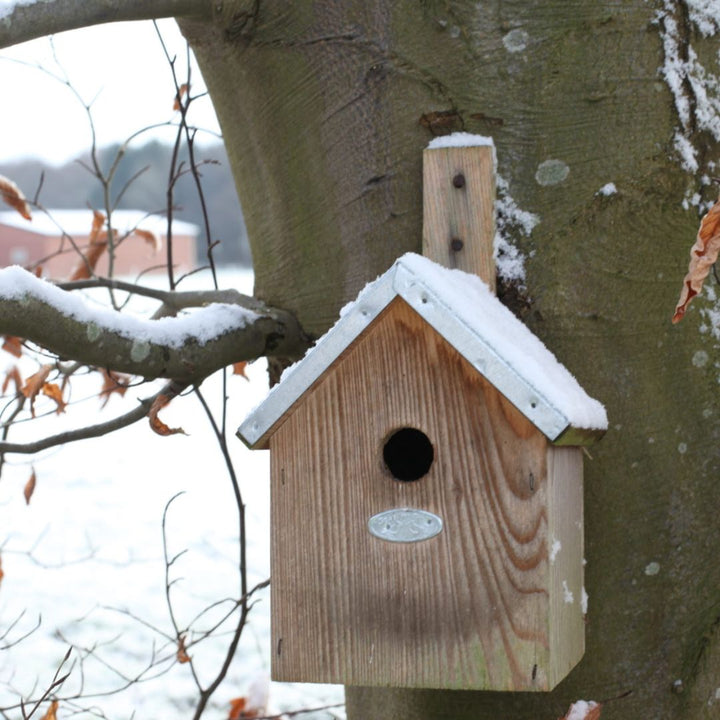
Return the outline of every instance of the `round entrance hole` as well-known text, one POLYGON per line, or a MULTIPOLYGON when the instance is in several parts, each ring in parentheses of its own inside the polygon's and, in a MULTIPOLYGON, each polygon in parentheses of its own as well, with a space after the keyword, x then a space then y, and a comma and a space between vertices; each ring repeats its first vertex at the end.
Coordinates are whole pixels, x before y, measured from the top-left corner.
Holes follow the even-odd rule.
POLYGON ((398 430, 391 434, 386 441, 383 448, 383 459, 388 469, 395 479, 402 481, 413 481, 421 478, 428 473, 434 459, 434 452, 432 444, 426 434, 415 428, 406 427, 398 430))

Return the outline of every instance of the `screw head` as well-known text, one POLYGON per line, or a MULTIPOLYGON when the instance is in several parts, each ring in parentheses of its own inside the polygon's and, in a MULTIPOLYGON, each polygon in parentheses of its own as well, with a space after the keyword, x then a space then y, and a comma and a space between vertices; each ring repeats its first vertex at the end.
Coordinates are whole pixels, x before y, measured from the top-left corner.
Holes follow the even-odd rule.
POLYGON ((453 178, 452 183, 455 188, 459 189, 465 187, 465 176, 461 173, 457 173, 453 178))
POLYGON ((450 242, 450 247, 453 252, 458 252, 462 250, 464 246, 464 242, 458 238, 453 238, 450 242))

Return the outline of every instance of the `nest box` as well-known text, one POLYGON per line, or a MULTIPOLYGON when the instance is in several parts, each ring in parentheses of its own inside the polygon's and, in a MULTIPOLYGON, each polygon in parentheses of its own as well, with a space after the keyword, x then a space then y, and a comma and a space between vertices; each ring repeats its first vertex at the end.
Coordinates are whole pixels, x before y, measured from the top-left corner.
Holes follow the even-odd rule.
POLYGON ((238 434, 250 447, 271 449, 272 676, 278 680, 358 685, 527 691, 551 689, 572 669, 584 652, 582 446, 602 435, 607 424, 604 408, 588 395, 542 343, 473 275, 443 268, 422 256, 405 255, 365 290, 301 362, 292 367, 242 425, 238 434))

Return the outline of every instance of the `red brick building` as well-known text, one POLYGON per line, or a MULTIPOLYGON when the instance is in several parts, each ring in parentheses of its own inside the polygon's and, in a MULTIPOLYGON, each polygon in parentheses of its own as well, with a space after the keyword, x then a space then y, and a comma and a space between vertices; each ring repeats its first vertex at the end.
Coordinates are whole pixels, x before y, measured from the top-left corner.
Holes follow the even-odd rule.
MULTIPOLYGON (((78 210, 49 210, 45 213, 35 212, 31 221, 24 219, 19 213, 9 210, 0 212, 0 267, 18 265, 30 269, 42 266, 42 276, 59 280, 69 278, 82 259, 79 253, 86 253, 89 246, 94 214, 90 209, 78 210)), ((157 272, 165 270, 167 259, 167 218, 135 210, 117 210, 112 214, 115 248, 113 276, 133 279, 142 272, 152 268, 157 272)), ((178 275, 196 267, 196 243, 199 230, 195 224, 173 220, 172 230, 173 262, 178 275)), ((108 275, 108 254, 105 250, 98 261, 95 272, 99 275, 108 275)), ((106 223, 100 232, 108 231, 106 223)))

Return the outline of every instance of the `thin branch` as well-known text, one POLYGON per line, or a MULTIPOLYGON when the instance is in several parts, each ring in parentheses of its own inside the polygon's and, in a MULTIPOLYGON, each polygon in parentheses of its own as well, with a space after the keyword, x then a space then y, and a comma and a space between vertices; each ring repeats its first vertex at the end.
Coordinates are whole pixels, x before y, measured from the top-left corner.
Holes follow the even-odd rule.
MULTIPOLYGON (((238 568, 241 589, 240 608, 240 614, 224 659, 215 678, 205 689, 201 689, 200 696, 192 720, 199 720, 212 696, 224 680, 228 672, 241 638, 251 606, 248 603, 247 568, 247 548, 245 507, 236 473, 230 456, 224 429, 219 428, 208 404, 198 386, 195 386, 195 393, 201 404, 211 425, 220 449, 224 457, 235 498, 238 517, 239 551, 238 568)), ((226 396, 223 392, 223 406, 226 402, 226 396)))
POLYGON ((190 17, 210 20, 214 3, 195 0, 120 0, 55 0, 51 2, 42 0, 29 4, 16 4, 0 24, 0 49, 43 36, 103 23, 123 21, 146 20, 169 17, 190 17))
POLYGON ((256 720, 281 720, 288 717, 294 717, 298 715, 323 711, 337 708, 344 707, 345 703, 338 703, 312 708, 308 708, 292 711, 285 711, 279 714, 256 716, 256 720))
POLYGON ((42 618, 40 614, 38 617, 36 623, 31 629, 26 631, 21 635, 6 642, 4 642, 19 623, 24 616, 26 611, 24 609, 10 624, 7 628, 4 629, 0 635, 0 651, 7 650, 17 645, 36 631, 42 625, 42 618))
POLYGON ((0 442, 0 453, 34 454, 48 448, 90 438, 100 437, 127 426, 147 417, 153 401, 162 391, 149 398, 141 401, 135 409, 123 415, 106 422, 95 425, 64 432, 32 442, 24 443, 0 442))

